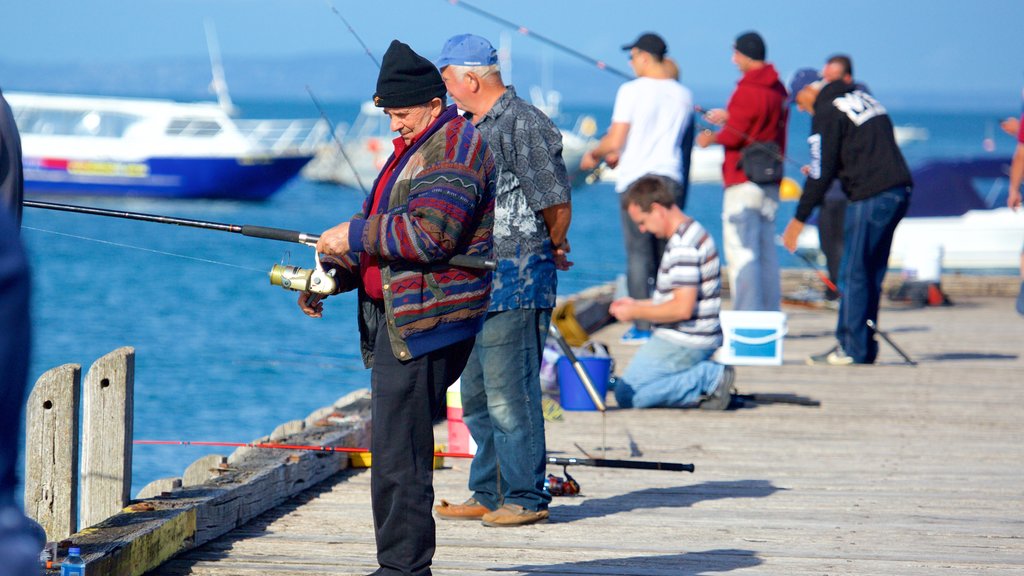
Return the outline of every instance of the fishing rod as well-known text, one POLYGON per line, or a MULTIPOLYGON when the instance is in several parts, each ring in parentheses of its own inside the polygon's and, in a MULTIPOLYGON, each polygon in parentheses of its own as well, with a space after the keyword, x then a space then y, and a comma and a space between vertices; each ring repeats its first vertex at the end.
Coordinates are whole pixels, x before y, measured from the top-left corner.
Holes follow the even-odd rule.
POLYGON ((611 468, 634 469, 694 472, 695 468, 694 464, 663 462, 607 459, 598 459, 569 457, 565 458, 548 456, 545 461, 549 464, 566 466, 576 465, 611 468))
MULTIPOLYGON (((352 453, 361 454, 370 453, 369 448, 323 446, 319 445, 302 445, 261 442, 245 443, 235 442, 190 441, 184 440, 134 440, 132 444, 141 445, 171 445, 217 447, 245 447, 259 449, 286 450, 343 453, 352 453)), ((469 459, 473 458, 473 454, 436 451, 433 456, 438 457, 465 458, 469 459)))
MULTIPOLYGON (((261 442, 244 443, 240 442, 227 442, 172 440, 133 440, 134 445, 164 445, 218 447, 246 447, 258 449, 266 449, 346 453, 371 453, 370 449, 357 447, 339 447, 315 445, 302 445, 261 442)), ((612 468, 694 472, 694 464, 632 460, 626 460, 562 457, 547 456, 545 461, 549 464, 565 466, 573 465, 612 468)), ((433 456, 472 459, 475 455, 466 453, 454 453, 438 451, 433 456)))
MULTIPOLYGON (((782 162, 789 162, 793 165, 803 169, 803 164, 791 158, 780 151, 775 151, 765 142, 753 141, 751 136, 741 130, 729 125, 726 121, 721 127, 728 130, 746 140, 751 141, 748 146, 761 148, 782 162)), ((702 120, 711 125, 716 126, 720 126, 708 118, 711 112, 698 105, 694 105, 693 110, 699 114, 702 120)))
POLYGON ((337 133, 337 129, 322 106, 320 102, 314 94, 310 86, 306 85, 306 89, 319 113, 322 119, 327 123, 334 141, 339 151, 351 170, 360 189, 367 197, 369 194, 360 177, 355 165, 345 150, 343 142, 338 139, 337 133))
POLYGON ((461 0, 446 0, 451 4, 461 7, 483 17, 517 30, 521 35, 531 36, 540 41, 582 60, 594 65, 599 69, 607 71, 626 79, 632 79, 634 75, 628 74, 609 65, 603 61, 588 56, 572 48, 515 23, 461 0))
MULTIPOLYGON (((813 271, 822 282, 840 298, 842 295, 838 287, 830 279, 818 266, 815 262, 810 259, 806 254, 798 251, 792 251, 791 253, 799 257, 804 264, 813 271)), ((782 237, 777 235, 775 238, 776 244, 780 246, 784 246, 782 237)))
MULTIPOLYGON (((292 230, 262 226, 230 224, 132 212, 110 210, 92 207, 27 200, 23 200, 23 206, 44 209, 102 216, 205 229, 239 234, 251 237, 303 244, 308 246, 315 247, 320 236, 292 230)), ((275 264, 269 274, 271 284, 280 286, 284 289, 310 293, 310 302, 318 295, 322 296, 332 294, 336 287, 333 269, 325 272, 319 257, 315 257, 315 268, 307 269, 289 265, 275 264)), ((488 258, 459 254, 448 259, 448 264, 457 267, 491 270, 497 269, 497 261, 488 258)))
POLYGON ((330 0, 325 0, 328 7, 345 25, 350 33, 352 34, 362 47, 367 55, 379 70, 381 68, 381 64, 373 54, 369 48, 345 18, 330 0))

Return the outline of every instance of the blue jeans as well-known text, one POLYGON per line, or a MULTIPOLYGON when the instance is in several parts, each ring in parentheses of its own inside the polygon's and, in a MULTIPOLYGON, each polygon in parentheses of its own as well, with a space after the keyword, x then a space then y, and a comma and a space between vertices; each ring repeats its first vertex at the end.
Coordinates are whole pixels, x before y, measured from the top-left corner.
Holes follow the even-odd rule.
POLYGON ((775 218, 779 203, 779 185, 746 182, 725 188, 723 200, 723 244, 728 270, 733 310, 780 311, 781 295, 779 265, 775 239, 775 218))
POLYGON ((637 350, 620 382, 616 385, 615 394, 618 405, 624 408, 683 407, 695 404, 706 394, 714 390, 722 376, 724 366, 709 360, 715 349, 699 349, 689 348, 661 337, 656 331, 652 338, 637 350))
POLYGON ((844 351, 857 363, 873 363, 877 355, 878 345, 866 323, 869 319, 876 323, 883 281, 886 273, 892 240, 897 225, 907 211, 910 194, 908 187, 897 187, 882 192, 870 198, 849 203, 845 214, 844 237, 845 248, 841 266, 840 289, 842 294, 836 331, 836 336, 844 351))
POLYGON ((506 504, 515 504, 533 511, 546 509, 552 497, 544 490, 546 453, 539 373, 542 355, 551 317, 551 309, 516 309, 490 313, 476 341, 461 380, 463 419, 478 447, 470 469, 469 488, 478 502, 492 510, 506 504))

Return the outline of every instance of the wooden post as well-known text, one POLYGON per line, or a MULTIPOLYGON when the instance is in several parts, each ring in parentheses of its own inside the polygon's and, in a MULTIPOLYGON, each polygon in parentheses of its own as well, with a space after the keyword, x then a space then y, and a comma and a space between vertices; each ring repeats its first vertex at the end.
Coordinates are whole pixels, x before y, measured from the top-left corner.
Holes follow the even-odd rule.
POLYGON ((66 364, 47 371, 36 382, 29 396, 26 412, 25 489, 24 499, 26 514, 35 520, 45 529, 48 540, 62 540, 76 532, 78 517, 79 390, 82 366, 75 364, 66 364))
POLYGON ((82 511, 81 518, 83 527, 92 526, 120 512, 130 500, 133 431, 134 351, 133 347, 122 347, 98 359, 88 371, 83 389, 82 511))

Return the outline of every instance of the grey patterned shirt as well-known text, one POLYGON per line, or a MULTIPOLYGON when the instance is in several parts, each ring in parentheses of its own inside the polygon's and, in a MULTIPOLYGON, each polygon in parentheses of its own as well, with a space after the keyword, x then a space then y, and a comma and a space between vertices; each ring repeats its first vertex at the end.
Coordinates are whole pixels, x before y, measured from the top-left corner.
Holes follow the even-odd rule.
POLYGON ((524 308, 554 308, 557 290, 556 272, 548 229, 540 211, 549 207, 570 202, 570 186, 562 155, 562 135, 552 121, 536 108, 517 96, 513 87, 509 85, 505 92, 476 126, 483 135, 494 157, 499 172, 494 217, 494 252, 499 264, 493 282, 490 312, 524 308))

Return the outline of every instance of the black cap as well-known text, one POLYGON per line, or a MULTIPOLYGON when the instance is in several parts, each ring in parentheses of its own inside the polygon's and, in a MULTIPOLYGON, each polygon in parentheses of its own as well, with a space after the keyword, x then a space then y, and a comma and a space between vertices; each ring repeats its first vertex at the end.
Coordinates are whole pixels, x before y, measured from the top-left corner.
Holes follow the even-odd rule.
POLYGON ((762 37, 756 32, 751 31, 742 34, 737 37, 734 47, 740 53, 754 60, 760 61, 764 61, 766 57, 766 48, 762 37))
POLYGON ((376 86, 376 92, 373 98, 376 107, 398 108, 428 103, 435 97, 444 99, 446 88, 438 70, 430 61, 416 53, 408 45, 394 39, 384 55, 376 86))
POLYGON ((622 46, 622 50, 629 50, 635 48, 654 55, 660 59, 667 53, 667 47, 664 41, 659 35, 652 33, 645 33, 638 37, 636 41, 631 44, 622 46))

